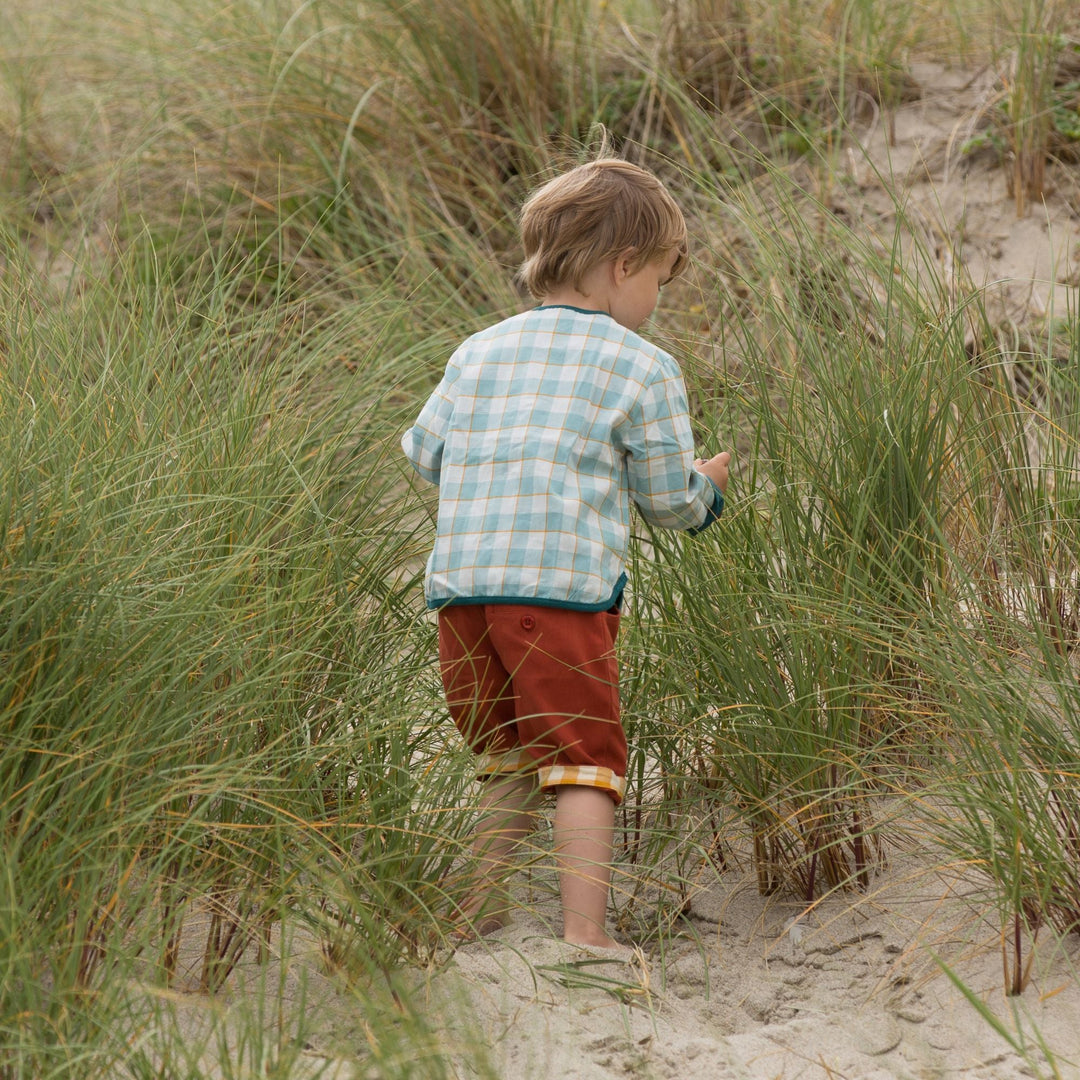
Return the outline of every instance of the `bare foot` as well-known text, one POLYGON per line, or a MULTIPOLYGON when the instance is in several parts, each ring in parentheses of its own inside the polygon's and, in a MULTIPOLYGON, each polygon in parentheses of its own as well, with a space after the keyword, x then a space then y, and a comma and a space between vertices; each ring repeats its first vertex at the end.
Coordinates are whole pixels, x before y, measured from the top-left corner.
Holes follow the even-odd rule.
POLYGON ((620 944, 606 934, 586 935, 588 936, 579 939, 576 935, 572 938, 564 935, 563 939, 568 944, 588 948, 599 948, 603 949, 624 948, 620 944))
POLYGON ((504 913, 484 916, 473 923, 476 933, 480 936, 488 936, 509 925, 509 917, 504 913))
POLYGON ((491 935, 509 924, 509 912, 505 910, 483 911, 488 897, 484 899, 467 903, 458 910, 454 927, 450 932, 451 937, 461 943, 491 935))
POLYGON ((610 939, 611 945, 588 944, 573 942, 567 943, 577 957, 586 957, 598 960, 630 964, 639 958, 639 952, 633 947, 617 943, 610 939))

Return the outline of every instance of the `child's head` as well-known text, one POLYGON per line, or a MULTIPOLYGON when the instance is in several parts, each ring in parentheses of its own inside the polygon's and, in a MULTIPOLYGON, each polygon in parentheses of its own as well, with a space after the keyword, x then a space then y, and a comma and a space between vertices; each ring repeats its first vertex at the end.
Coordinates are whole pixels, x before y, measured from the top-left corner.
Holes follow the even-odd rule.
POLYGON ((634 269, 677 252, 670 276, 676 277, 687 262, 687 231, 683 214, 661 181, 650 172, 620 159, 602 159, 577 167, 543 185, 526 202, 521 211, 521 231, 525 257, 519 276, 534 297, 543 298, 562 286, 580 287, 586 273, 596 265, 630 252, 634 269))

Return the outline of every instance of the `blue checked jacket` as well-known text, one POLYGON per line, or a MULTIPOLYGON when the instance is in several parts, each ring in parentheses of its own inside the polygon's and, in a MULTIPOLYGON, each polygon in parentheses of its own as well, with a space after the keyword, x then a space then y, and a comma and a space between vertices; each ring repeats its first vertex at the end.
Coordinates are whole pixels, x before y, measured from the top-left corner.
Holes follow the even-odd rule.
POLYGON ((674 359, 604 313, 547 305, 513 316, 467 339, 453 354, 443 377, 401 443, 418 475, 439 487, 437 532, 424 583, 429 608, 456 603, 520 603, 597 611, 616 604, 626 583, 625 560, 630 531, 630 502, 652 525, 697 533, 713 522, 724 507, 721 491, 693 467, 694 451, 683 378, 674 359))

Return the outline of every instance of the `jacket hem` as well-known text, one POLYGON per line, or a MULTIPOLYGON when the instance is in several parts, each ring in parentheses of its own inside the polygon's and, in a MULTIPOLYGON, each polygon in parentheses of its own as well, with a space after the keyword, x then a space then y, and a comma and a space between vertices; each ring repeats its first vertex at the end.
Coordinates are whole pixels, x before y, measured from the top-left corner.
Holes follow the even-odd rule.
POLYGON ((426 603, 427 609, 436 611, 453 606, 499 604, 557 608, 589 612, 605 611, 620 605, 627 582, 627 576, 624 572, 618 580, 614 589, 607 599, 594 602, 580 602, 541 596, 491 595, 459 596, 444 598, 427 598, 426 603))

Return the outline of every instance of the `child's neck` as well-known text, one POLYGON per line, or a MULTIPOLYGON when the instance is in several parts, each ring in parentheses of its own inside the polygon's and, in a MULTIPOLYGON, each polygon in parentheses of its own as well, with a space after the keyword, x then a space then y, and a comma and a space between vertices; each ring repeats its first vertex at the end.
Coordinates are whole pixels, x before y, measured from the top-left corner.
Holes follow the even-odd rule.
POLYGON ((610 313, 606 305, 598 300, 595 296, 579 292, 575 290, 560 290, 544 296, 540 302, 541 306, 564 306, 586 311, 597 311, 610 313))
POLYGON ((611 308, 608 281, 610 274, 610 267, 605 263, 594 267, 586 273, 579 288, 570 283, 561 285, 547 293, 541 300, 542 306, 565 306, 594 311, 601 311, 610 314, 611 308))

